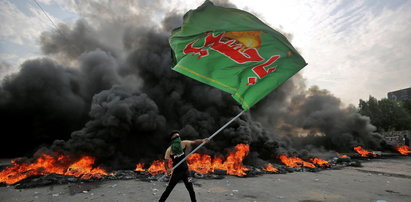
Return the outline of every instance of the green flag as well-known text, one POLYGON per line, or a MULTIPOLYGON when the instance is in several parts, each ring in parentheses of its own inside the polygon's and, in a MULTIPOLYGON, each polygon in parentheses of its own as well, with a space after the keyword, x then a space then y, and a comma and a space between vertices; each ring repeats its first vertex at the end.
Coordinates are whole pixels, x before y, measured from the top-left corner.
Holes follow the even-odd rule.
POLYGON ((225 91, 231 94, 235 100, 241 104, 244 110, 248 109, 296 73, 307 64, 286 38, 281 34, 268 26, 251 14, 238 9, 218 7, 209 1, 206 1, 199 7, 184 14, 183 26, 173 31, 169 41, 176 64, 172 69, 187 76, 225 91))

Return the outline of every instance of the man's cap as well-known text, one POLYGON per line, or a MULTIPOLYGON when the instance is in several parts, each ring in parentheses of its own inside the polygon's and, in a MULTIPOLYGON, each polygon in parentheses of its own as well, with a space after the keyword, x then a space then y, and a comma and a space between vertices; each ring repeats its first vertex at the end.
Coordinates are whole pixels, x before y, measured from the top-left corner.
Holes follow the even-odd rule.
POLYGON ((176 130, 174 130, 170 132, 169 134, 169 138, 170 140, 175 133, 180 133, 180 131, 176 130))

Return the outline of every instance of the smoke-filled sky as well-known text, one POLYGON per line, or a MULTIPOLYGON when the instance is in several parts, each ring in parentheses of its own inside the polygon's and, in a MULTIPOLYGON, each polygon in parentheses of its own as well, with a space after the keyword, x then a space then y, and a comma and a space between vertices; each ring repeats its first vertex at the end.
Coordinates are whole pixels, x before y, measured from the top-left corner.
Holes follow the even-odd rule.
MULTIPOLYGON (((328 90, 345 103, 357 105, 359 99, 367 99, 369 95, 379 98, 386 97, 387 92, 404 88, 411 87, 411 45, 411 2, 406 0, 326 1, 304 1, 300 0, 284 1, 262 1, 232 0, 231 4, 255 14, 272 27, 291 34, 293 45, 298 48, 308 64, 301 73, 309 86, 315 85, 328 90)), ((32 0, 0 0, 0 7, 0 79, 9 74, 17 71, 21 68, 20 64, 29 59, 37 58, 43 54, 40 48, 40 36, 42 32, 56 29, 32 0)), ((150 24, 156 23, 160 24, 166 14, 176 12, 183 13, 200 5, 204 0, 144 1, 113 1, 110 7, 103 7, 93 1, 61 0, 37 0, 55 23, 73 24, 80 18, 87 18, 92 27, 105 26, 101 22, 92 18, 120 18, 124 16, 149 16, 146 22, 142 22, 141 18, 120 19, 141 26, 145 23, 150 24), (94 14, 99 12, 100 16, 94 14)), ((111 47, 118 43, 119 38, 114 38, 116 30, 106 34, 106 43, 111 47)))
MULTIPOLYGON (((130 168, 138 161, 159 159, 168 145, 167 132, 178 128, 185 139, 206 138, 242 110, 229 94, 201 83, 171 70, 171 56, 168 38, 172 29, 181 25, 183 14, 189 9, 198 7, 203 1, 193 1, 188 4, 183 1, 143 0, 111 1, 38 1, 54 21, 56 28, 39 9, 34 1, 2 1, 0 15, 4 18, 1 31, 2 39, 2 61, 0 65, 2 77, 0 88, 0 110, 1 136, 8 138, 8 143, 0 147, 0 155, 6 157, 31 155, 40 148, 61 153, 80 154, 89 154, 96 157, 99 163, 114 169, 130 168)), ((359 145, 372 149, 381 149, 386 146, 368 117, 360 115, 352 105, 345 105, 342 101, 351 99, 343 94, 343 88, 351 88, 350 95, 355 95, 354 90, 369 92, 376 88, 358 84, 366 79, 364 71, 369 68, 381 72, 383 68, 373 63, 374 67, 362 66, 349 74, 361 75, 362 79, 342 73, 343 66, 351 62, 338 62, 354 53, 337 49, 347 47, 356 47, 334 32, 341 31, 358 37, 363 36, 350 28, 351 24, 344 24, 344 31, 334 25, 340 19, 346 19, 344 14, 338 14, 349 7, 340 5, 334 9, 311 6, 311 10, 332 11, 337 17, 328 23, 300 24, 303 19, 317 20, 316 14, 297 20, 298 16, 311 15, 297 9, 295 5, 283 5, 292 8, 289 13, 272 5, 273 11, 251 6, 238 1, 213 0, 219 6, 243 8, 254 13, 286 35, 311 65, 295 75, 229 126, 217 137, 203 148, 201 152, 221 154, 227 149, 241 143, 249 144, 253 159, 271 160, 276 154, 322 151, 333 151, 346 152, 359 145), (341 55, 325 51, 325 46, 341 55), (325 82, 325 77, 337 83, 325 82)), ((399 71, 401 65, 389 58, 385 59, 380 58, 381 49, 354 49, 357 61, 379 61, 397 65, 399 71), (364 57, 358 52, 369 52, 370 56, 364 57)), ((364 7, 360 6, 349 11, 353 16, 364 7)), ((383 15, 386 9, 371 11, 377 15, 383 15)), ((392 58, 406 51, 398 51, 390 54, 392 58)), ((407 5, 399 4, 391 8, 399 9, 407 5)), ((387 83, 401 82, 399 78, 387 83)), ((406 73, 402 72, 401 78, 405 78, 406 73)), ((404 35, 404 41, 410 36, 404 35)))

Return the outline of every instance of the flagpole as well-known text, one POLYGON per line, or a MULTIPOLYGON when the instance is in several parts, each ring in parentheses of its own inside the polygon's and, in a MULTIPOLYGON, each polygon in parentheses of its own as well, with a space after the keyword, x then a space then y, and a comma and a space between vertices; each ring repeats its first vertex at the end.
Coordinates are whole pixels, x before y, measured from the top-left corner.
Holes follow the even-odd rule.
MULTIPOLYGON (((210 140, 220 132, 224 129, 235 120, 242 115, 245 111, 246 110, 242 110, 239 114, 232 119, 224 125, 213 134, 209 137, 207 138, 210 140)), ((175 165, 174 166, 171 170, 172 171, 178 167, 181 164, 191 155, 199 149, 208 142, 203 142, 199 145, 192 151, 187 155, 179 162, 175 165)), ((160 181, 166 176, 164 175, 158 180, 160 181)))

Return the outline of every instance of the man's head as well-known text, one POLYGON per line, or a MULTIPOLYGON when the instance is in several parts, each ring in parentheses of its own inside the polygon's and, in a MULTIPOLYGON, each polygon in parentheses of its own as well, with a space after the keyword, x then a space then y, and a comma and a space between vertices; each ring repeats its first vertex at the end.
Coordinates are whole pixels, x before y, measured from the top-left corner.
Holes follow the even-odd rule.
POLYGON ((177 130, 172 130, 174 131, 170 132, 169 137, 171 141, 173 139, 180 136, 179 133, 181 133, 177 130))

